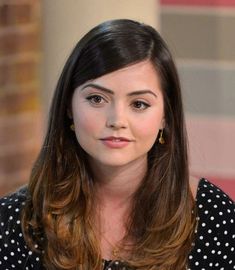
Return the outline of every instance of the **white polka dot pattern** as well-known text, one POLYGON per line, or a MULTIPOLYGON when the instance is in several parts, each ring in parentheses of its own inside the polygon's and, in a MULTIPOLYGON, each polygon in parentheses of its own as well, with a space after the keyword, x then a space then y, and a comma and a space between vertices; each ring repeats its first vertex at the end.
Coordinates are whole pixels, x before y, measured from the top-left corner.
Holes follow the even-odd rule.
MULTIPOLYGON (((187 270, 205 270, 209 269, 218 270, 230 270, 235 269, 235 209, 234 202, 222 191, 214 185, 205 179, 201 179, 198 188, 197 197, 196 201, 198 210, 198 227, 195 233, 195 240, 192 244, 193 248, 188 257, 188 265, 187 270)), ((0 269, 3 270, 31 270, 43 270, 40 256, 37 253, 30 250, 25 243, 21 229, 20 212, 25 203, 26 195, 25 196, 26 189, 24 188, 16 193, 0 199, 0 269)), ((122 261, 104 261, 104 269, 107 270, 129 269, 122 261)))
POLYGON ((234 202, 220 189, 205 179, 201 179, 199 184, 197 193, 198 223, 198 227, 195 233, 194 247, 189 256, 189 266, 188 270, 208 270, 206 269, 230 270, 235 269, 235 216, 235 209, 234 202))
POLYGON ((24 240, 21 228, 20 211, 24 205, 26 197, 25 195, 26 189, 24 188, 15 193, 3 198, 0 201, 0 269, 3 270, 28 270, 32 269, 36 270, 43 269, 40 260, 38 253, 30 251, 24 240))

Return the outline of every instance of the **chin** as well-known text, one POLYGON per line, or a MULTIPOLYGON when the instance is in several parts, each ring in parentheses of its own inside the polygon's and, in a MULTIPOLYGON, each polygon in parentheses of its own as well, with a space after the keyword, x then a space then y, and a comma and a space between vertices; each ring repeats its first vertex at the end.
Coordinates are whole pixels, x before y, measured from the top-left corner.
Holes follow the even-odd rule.
POLYGON ((118 158, 114 156, 112 157, 107 157, 107 159, 101 158, 103 159, 100 159, 96 157, 92 156, 91 161, 91 163, 95 163, 101 166, 117 167, 124 166, 132 162, 134 160, 132 159, 125 159, 120 157, 118 158))
POLYGON ((104 166, 117 167, 124 166, 131 162, 132 161, 100 161, 99 163, 103 165, 104 166))
POLYGON ((107 159, 97 160, 100 165, 105 166, 109 166, 114 168, 117 167, 122 167, 130 165, 139 164, 138 166, 147 160, 147 155, 145 155, 138 157, 134 158, 130 158, 124 157, 126 158, 115 158, 115 157, 107 159))

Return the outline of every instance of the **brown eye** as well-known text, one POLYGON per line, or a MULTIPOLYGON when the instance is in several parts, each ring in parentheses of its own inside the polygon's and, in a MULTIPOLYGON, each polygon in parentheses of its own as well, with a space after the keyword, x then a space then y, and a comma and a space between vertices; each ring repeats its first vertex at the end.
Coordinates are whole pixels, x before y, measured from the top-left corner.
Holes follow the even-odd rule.
POLYGON ((144 110, 148 108, 149 106, 150 108, 150 105, 142 101, 135 101, 133 104, 134 108, 138 110, 144 110))
POLYGON ((104 100, 101 96, 97 95, 93 95, 86 98, 86 99, 92 103, 95 104, 101 104, 104 100))

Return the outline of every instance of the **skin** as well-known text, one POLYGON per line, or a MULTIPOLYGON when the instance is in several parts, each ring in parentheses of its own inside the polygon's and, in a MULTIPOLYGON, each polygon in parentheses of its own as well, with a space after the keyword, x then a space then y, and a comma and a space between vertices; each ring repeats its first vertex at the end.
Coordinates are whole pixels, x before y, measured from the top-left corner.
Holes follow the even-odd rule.
POLYGON ((112 245, 116 245, 123 237, 125 233, 125 218, 127 218, 131 195, 135 192, 146 171, 147 165, 147 154, 156 140, 159 130, 164 127, 164 113, 163 98, 160 85, 160 79, 150 61, 144 61, 119 70, 118 70, 87 82, 76 89, 72 98, 72 115, 75 127, 75 131, 77 139, 82 148, 88 153, 90 165, 96 176, 97 190, 97 206, 99 214, 97 217, 97 223, 100 224, 99 231, 101 235, 101 250, 103 257, 107 259, 112 258, 111 251, 113 249, 112 245), (124 137, 129 139, 130 143, 126 147, 114 149, 106 146, 100 139, 109 136, 124 137), (103 88, 111 90, 112 92, 102 91, 103 88))
POLYGON ((125 221, 127 217, 131 199, 131 196, 135 191, 146 173, 147 165, 147 154, 156 140, 160 129, 164 129, 164 105, 159 76, 150 61, 143 61, 141 62, 105 75, 93 80, 87 82, 77 88, 74 93, 72 99, 72 116, 74 123, 76 136, 79 143, 84 150, 88 153, 90 165, 96 176, 97 200, 97 221, 100 238, 102 256, 106 259, 112 259, 111 252, 114 246, 118 244, 125 234, 125 221), (109 136, 124 137, 130 140, 129 144, 122 148, 111 148, 106 146, 100 139, 104 138, 109 136))
POLYGON ((137 185, 145 173, 147 165, 147 154, 156 140, 159 130, 163 128, 164 122, 164 115, 163 98, 160 85, 160 80, 152 64, 147 60, 142 62, 110 73, 88 82, 78 87, 75 91, 72 100, 72 113, 77 139, 82 148, 88 153, 90 163, 97 176, 97 180, 106 185, 114 184, 116 189, 118 185, 124 186, 126 190, 130 182, 132 187, 137 185), (116 149, 112 149, 106 146, 100 139, 104 138, 109 136, 124 137, 130 140, 128 146, 116 149), (109 89, 114 93, 103 92, 100 87, 109 89), (147 93, 142 93, 143 90, 147 90, 147 93), (127 177, 130 181, 125 181, 127 177), (131 182, 130 177, 133 179, 131 182))

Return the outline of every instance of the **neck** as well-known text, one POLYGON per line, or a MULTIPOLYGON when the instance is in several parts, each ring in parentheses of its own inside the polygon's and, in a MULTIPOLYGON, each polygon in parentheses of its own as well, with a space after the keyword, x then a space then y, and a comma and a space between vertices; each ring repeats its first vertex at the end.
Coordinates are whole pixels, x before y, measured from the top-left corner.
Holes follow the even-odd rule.
MULTIPOLYGON (((100 240, 101 251, 103 258, 112 258, 117 256, 113 253, 124 238, 126 234, 126 227, 131 208, 132 198, 133 195, 138 188, 144 177, 147 169, 147 160, 146 156, 122 166, 108 166, 96 162, 92 160, 89 160, 95 178, 96 198, 95 229, 100 240)), ((131 239, 127 240, 131 243, 131 239)))
POLYGON ((97 194, 99 201, 103 202, 107 201, 110 206, 111 203, 120 205, 121 202, 126 203, 132 196, 137 189, 146 173, 147 165, 147 160, 145 156, 141 158, 123 166, 107 166, 93 162, 91 167, 93 171, 96 176, 95 180, 96 186, 97 194))

